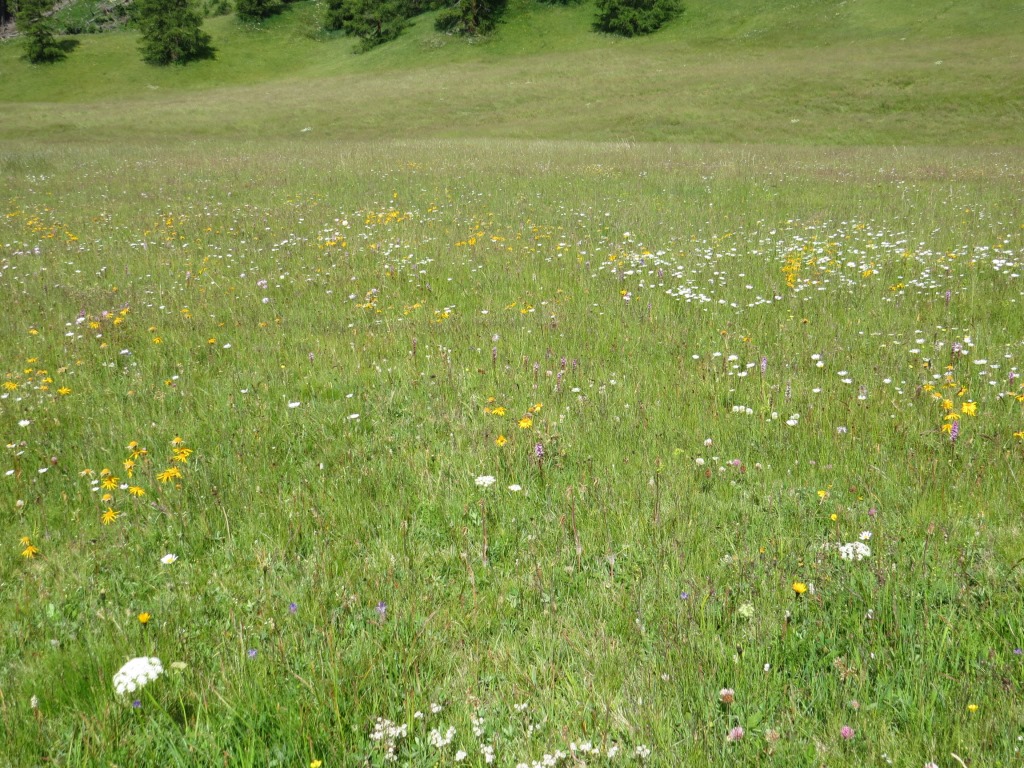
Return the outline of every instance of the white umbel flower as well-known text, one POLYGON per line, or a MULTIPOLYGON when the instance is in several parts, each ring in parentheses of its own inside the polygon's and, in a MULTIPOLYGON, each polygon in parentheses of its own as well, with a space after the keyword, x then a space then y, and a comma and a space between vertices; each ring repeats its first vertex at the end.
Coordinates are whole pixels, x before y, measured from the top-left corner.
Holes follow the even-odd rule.
POLYGON ((485 488, 489 487, 495 483, 496 481, 495 477, 488 475, 484 475, 476 478, 475 480, 475 484, 480 487, 485 488))
POLYGON ((161 675, 164 670, 160 659, 155 657, 136 657, 125 663, 113 678, 113 684, 118 695, 123 695, 137 691, 161 675))

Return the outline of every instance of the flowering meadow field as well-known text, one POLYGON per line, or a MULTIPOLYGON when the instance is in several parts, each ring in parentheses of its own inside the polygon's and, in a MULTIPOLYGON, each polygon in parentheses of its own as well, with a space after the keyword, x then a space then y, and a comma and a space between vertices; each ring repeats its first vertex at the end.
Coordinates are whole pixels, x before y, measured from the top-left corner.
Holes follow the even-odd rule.
POLYGON ((0 440, 0 765, 354 766, 1005 766, 1023 764, 1024 672, 1024 169, 1019 152, 499 142, 489 140, 335 145, 293 141, 248 146, 206 141, 166 147, 8 143, 0 147, 0 440))

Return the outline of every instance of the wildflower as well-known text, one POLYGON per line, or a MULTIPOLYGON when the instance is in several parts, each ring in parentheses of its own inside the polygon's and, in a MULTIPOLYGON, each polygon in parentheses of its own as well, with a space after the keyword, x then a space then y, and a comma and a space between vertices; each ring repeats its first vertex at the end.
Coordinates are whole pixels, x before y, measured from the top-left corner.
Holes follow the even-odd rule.
POLYGON ((475 484, 479 487, 485 488, 489 487, 494 484, 496 480, 493 476, 487 475, 482 476, 478 476, 475 480, 475 484))
POLYGON ((173 466, 157 474, 158 481, 162 483, 167 483, 173 480, 182 478, 182 472, 176 467, 173 466))
POLYGON ((65 386, 61 386, 57 391, 58 395, 62 396, 66 396, 72 393, 72 389, 65 386))
POLYGON ((976 416, 977 410, 977 404, 974 402, 966 402, 961 404, 961 412, 966 415, 971 416, 976 416))
POLYGON ((254 659, 257 657, 258 653, 257 649, 253 648, 247 651, 247 657, 250 659, 254 659))
POLYGON ((534 449, 535 458, 540 462, 544 457, 545 453, 543 444, 538 442, 535 446, 534 449))
POLYGON ((133 485, 128 488, 128 493, 133 496, 137 497, 141 497, 145 496, 146 492, 142 487, 133 485))
POLYGON ((806 583, 800 582, 795 582, 791 585, 793 590, 798 596, 804 594, 808 591, 808 587, 806 583))
POLYGON ((500 447, 504 446, 507 442, 507 438, 503 435, 499 435, 495 440, 495 444, 500 447))
POLYGON ((21 555, 27 559, 34 559, 41 551, 34 545, 30 543, 26 536, 22 539, 22 543, 25 547, 21 553, 21 555))
POLYGON ((175 436, 170 442, 171 447, 176 447, 183 446, 185 442, 183 438, 179 436, 175 436))
POLYGON ((516 484, 512 484, 508 486, 508 490, 514 493, 517 492, 521 491, 522 489, 521 485, 516 484))
POLYGON ((499 416, 504 416, 507 412, 506 408, 502 406, 497 406, 499 407, 494 408, 489 411, 492 415, 499 416))
POLYGON ((860 561, 871 556, 871 549, 865 544, 861 542, 853 542, 839 546, 839 552, 842 559, 850 561, 860 561))
POLYGON ((846 741, 853 740, 855 733, 853 728, 847 725, 843 725, 840 731, 841 738, 846 741))
POLYGON ((148 624, 152 617, 150 613, 146 612, 141 612, 143 613, 138 614, 137 618, 140 624, 144 626, 148 624))
POLYGON ((380 621, 382 622, 386 619, 387 605, 384 601, 379 601, 375 608, 378 615, 380 621))
POLYGON ((968 704, 967 708, 969 712, 974 713, 980 708, 977 704, 971 703, 972 704, 968 704))
POLYGON ((119 483, 119 478, 115 476, 109 474, 105 477, 104 477, 101 483, 101 487, 106 490, 112 490, 117 488, 119 483))
POLYGON ((950 429, 948 431, 951 443, 955 443, 958 438, 960 431, 960 425, 958 419, 949 425, 950 429))
POLYGON ((132 693, 158 678, 164 671, 160 659, 155 657, 139 657, 128 660, 112 678, 116 693, 122 696, 126 693, 132 693))
POLYGON ((869 541, 872 537, 872 531, 862 531, 859 537, 861 541, 869 541))
POLYGON ((744 728, 741 726, 736 726, 730 730, 727 736, 727 741, 733 743, 737 742, 743 739, 745 732, 744 728))
POLYGON ((168 553, 161 558, 161 563, 165 565, 170 565, 174 563, 178 560, 178 556, 172 553, 168 553))
POLYGON ((25 419, 21 419, 18 423, 20 427, 26 427, 30 425, 32 421, 25 419))
POLYGON ((298 611, 298 606, 296 602, 291 602, 289 605, 288 609, 290 613, 294 614, 298 611))
POLYGON ((521 429, 528 429, 533 426, 533 421, 531 417, 525 416, 518 421, 518 427, 521 429))
POLYGON ((116 520, 119 515, 117 511, 110 507, 108 507, 101 517, 101 521, 103 525, 108 525, 112 523, 116 520))
POLYGON ((735 700, 735 693, 733 689, 729 688, 724 688, 719 691, 719 701, 726 705, 732 704, 735 700))

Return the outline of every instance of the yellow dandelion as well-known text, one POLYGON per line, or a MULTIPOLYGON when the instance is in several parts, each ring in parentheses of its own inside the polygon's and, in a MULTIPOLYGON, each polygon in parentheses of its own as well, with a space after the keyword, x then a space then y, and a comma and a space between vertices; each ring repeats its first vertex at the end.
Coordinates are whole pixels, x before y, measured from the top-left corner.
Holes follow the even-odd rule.
POLYGON ((972 703, 967 705, 967 708, 969 712, 974 713, 979 709, 979 705, 972 703))
POLYGON ((495 444, 500 447, 505 445, 507 443, 507 439, 504 435, 500 435, 495 439, 495 444))
POLYGON ((490 412, 492 415, 499 416, 504 416, 507 412, 505 407, 499 405, 498 407, 491 409, 490 412))
POLYGON ((66 396, 72 393, 72 389, 65 386, 61 386, 57 391, 60 396, 66 396))
POLYGON ((792 584, 792 588, 796 595, 803 595, 808 591, 808 587, 806 583, 800 582, 795 582, 792 584))
POLYGON ((101 517, 101 521, 103 525, 108 525, 112 523, 116 520, 119 515, 117 511, 110 507, 108 507, 101 517))
POLYGON ((143 612, 138 614, 137 618, 140 624, 144 626, 150 621, 152 617, 150 613, 146 612, 143 612))
POLYGON ((543 403, 536 403, 528 409, 529 413, 538 414, 543 407, 543 403))

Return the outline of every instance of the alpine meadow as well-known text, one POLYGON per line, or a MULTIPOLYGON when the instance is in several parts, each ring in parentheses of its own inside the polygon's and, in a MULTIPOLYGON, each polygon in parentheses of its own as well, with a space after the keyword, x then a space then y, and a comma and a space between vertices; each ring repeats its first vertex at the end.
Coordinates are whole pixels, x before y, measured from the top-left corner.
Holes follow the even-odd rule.
POLYGON ((990 768, 1024 763, 1024 0, 581 0, 376 0, 63 2, 0 0, 0 137, 0 768, 29 766, 650 768, 715 765, 790 768, 990 768))

